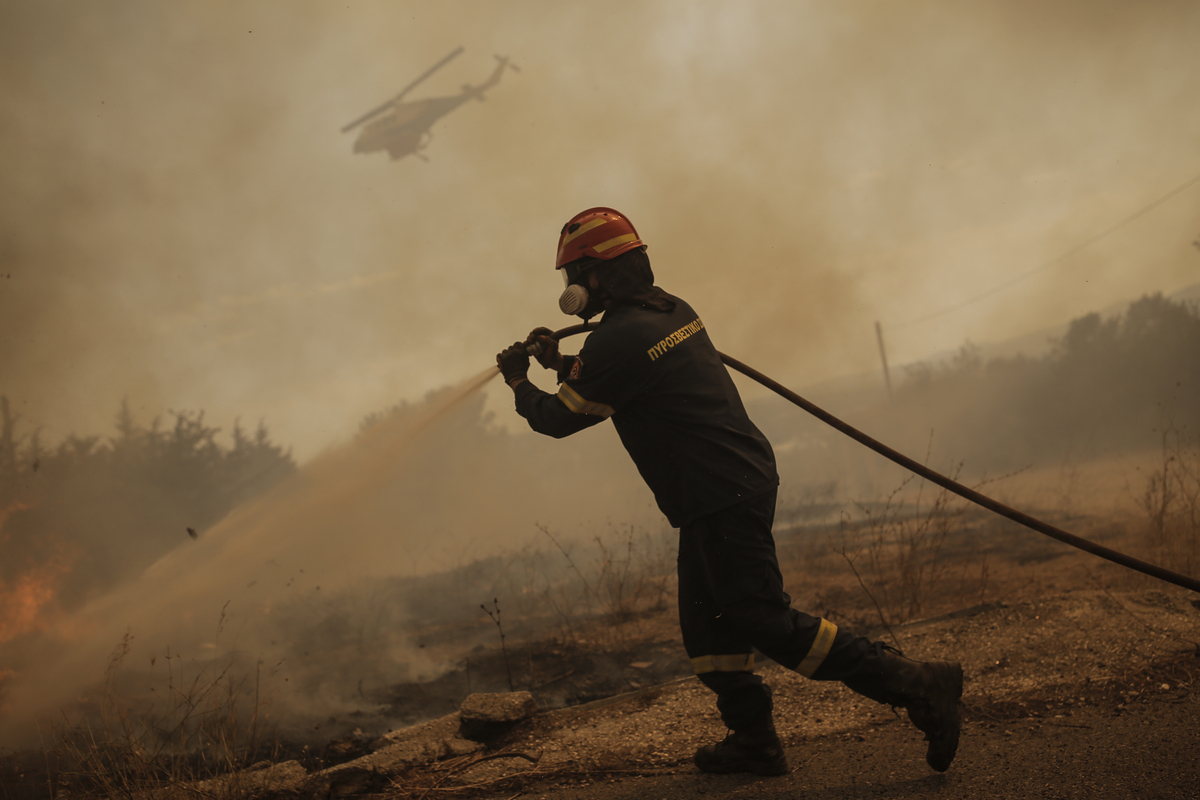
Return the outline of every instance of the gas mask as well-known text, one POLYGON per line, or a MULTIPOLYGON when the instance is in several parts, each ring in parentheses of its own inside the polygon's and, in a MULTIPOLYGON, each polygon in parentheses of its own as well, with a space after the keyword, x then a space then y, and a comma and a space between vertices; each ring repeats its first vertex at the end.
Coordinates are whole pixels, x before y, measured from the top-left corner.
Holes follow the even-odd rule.
POLYGON ((561 267, 565 288, 559 299, 559 307, 564 314, 578 316, 586 321, 604 311, 604 305, 609 296, 603 287, 590 291, 584 284, 588 268, 593 265, 577 266, 574 262, 561 267))

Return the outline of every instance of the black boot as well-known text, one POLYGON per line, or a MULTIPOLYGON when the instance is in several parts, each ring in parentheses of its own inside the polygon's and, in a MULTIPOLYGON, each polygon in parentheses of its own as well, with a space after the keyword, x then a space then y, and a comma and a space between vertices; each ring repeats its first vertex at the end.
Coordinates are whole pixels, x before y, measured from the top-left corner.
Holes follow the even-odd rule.
POLYGON ((907 710, 910 721, 923 733, 928 744, 926 760, 932 769, 943 773, 948 769, 956 753, 961 728, 958 707, 963 687, 963 671, 960 664, 948 662, 916 662, 889 650, 884 652, 885 671, 883 685, 884 701, 894 706, 902 706, 907 710))
POLYGON ((700 747, 694 755, 694 762, 697 768, 706 773, 727 773, 748 772, 762 776, 778 776, 788 773, 787 760, 772 721, 769 717, 766 722, 731 732, 720 743, 700 747))

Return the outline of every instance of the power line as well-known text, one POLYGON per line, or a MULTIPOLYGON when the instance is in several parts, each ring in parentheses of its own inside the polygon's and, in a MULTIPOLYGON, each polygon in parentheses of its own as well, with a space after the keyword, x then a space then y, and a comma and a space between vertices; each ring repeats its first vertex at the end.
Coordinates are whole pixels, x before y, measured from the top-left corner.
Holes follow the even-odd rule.
POLYGON ((1200 182, 1200 175, 1196 175, 1159 198, 1104 230, 1056 257, 1040 264, 1029 270, 1007 281, 969 298, 955 305, 912 320, 888 326, 892 331, 931 320, 958 310, 988 297, 1010 287, 1043 270, 1057 264, 1109 235, 1125 225, 1144 215, 1194 184, 1200 182))

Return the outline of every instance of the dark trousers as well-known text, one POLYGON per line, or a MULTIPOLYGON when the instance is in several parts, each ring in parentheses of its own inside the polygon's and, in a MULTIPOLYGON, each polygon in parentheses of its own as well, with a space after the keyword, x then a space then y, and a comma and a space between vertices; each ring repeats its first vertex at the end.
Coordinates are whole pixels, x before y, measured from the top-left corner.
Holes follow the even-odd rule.
POLYGON ((772 531, 777 491, 772 491, 682 526, 678 558, 679 614, 684 645, 699 679, 717 694, 717 707, 726 725, 734 730, 755 726, 771 717, 771 691, 752 670, 754 648, 785 667, 817 680, 840 680, 859 692, 882 702, 882 645, 840 629, 834 624, 791 608, 791 599, 784 591, 772 531))

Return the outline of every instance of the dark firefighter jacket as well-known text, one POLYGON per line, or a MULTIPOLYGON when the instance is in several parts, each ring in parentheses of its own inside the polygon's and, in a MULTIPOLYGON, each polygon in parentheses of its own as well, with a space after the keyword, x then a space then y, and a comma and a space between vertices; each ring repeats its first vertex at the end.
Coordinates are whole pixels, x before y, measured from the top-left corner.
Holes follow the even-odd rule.
POLYGON ((677 527, 765 492, 779 484, 771 445, 748 417, 735 386, 695 311, 679 298, 670 297, 677 305, 671 313, 626 304, 610 306, 576 358, 565 357, 558 395, 549 395, 527 381, 516 386, 516 410, 538 432, 560 439, 611 417, 623 444, 672 526, 677 527))

